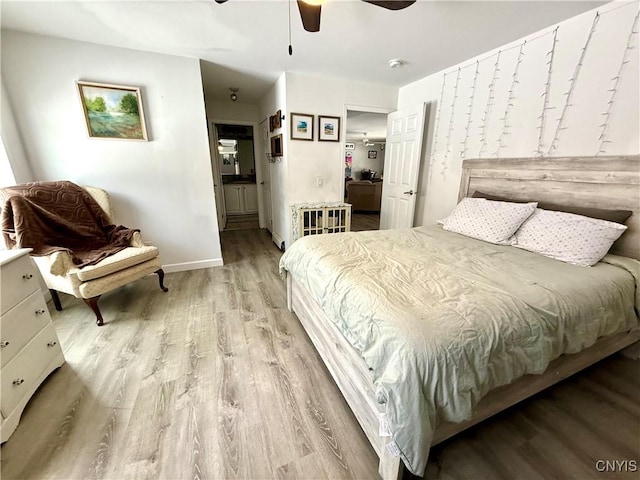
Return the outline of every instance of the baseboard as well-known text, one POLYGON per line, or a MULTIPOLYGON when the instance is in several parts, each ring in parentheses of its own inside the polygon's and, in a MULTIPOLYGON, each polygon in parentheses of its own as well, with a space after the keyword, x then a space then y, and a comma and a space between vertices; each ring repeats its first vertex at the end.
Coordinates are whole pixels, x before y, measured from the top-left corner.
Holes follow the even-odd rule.
POLYGON ((174 264, 166 264, 162 267, 165 273, 169 273, 185 271, 207 268, 220 266, 224 265, 222 257, 217 259, 212 259, 200 261, 178 263, 174 264))
POLYGON ((284 251, 285 243, 283 238, 278 234, 274 231, 273 233, 272 231, 272 240, 278 248, 284 251))

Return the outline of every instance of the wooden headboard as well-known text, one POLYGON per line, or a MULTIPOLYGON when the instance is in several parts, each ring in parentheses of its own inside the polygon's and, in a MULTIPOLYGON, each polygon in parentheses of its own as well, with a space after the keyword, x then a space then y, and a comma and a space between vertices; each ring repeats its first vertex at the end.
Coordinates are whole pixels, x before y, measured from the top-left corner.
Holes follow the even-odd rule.
POLYGON ((504 196, 517 200, 545 201, 563 205, 607 209, 630 210, 634 213, 626 222, 628 229, 612 248, 611 253, 640 259, 640 156, 628 156, 606 157, 524 158, 492 159, 470 159, 464 161, 459 196, 459 200, 467 196, 471 196, 475 191, 504 196))

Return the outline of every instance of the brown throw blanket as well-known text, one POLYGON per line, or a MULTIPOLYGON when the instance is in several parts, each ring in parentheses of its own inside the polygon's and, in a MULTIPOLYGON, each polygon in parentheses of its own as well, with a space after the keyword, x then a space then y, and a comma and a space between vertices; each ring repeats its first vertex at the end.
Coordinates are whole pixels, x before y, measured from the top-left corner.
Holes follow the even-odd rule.
POLYGON ((107 257, 114 254, 130 245, 131 238, 137 230, 111 224, 105 213, 89 193, 74 183, 67 181, 36 182, 2 188, 5 201, 2 211, 1 223, 5 242, 8 248, 33 248, 31 255, 42 256, 61 250, 69 251, 74 263, 79 267, 95 264, 107 257))

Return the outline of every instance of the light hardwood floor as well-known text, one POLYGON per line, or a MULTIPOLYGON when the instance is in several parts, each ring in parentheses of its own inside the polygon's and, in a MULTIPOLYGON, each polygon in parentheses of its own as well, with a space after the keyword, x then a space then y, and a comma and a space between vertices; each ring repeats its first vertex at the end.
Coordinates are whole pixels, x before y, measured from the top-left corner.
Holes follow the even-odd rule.
MULTIPOLYGON (((378 460, 294 315, 286 310, 285 284, 278 275, 277 263, 281 254, 263 230, 224 231, 222 238, 225 267, 170 274, 165 279, 170 292, 163 294, 152 276, 105 296, 101 301, 106 326, 96 327, 92 311, 74 297, 63 296, 63 313, 50 309, 68 362, 48 379, 29 404, 16 431, 1 451, 2 479, 277 479, 376 478, 378 460)), ((435 448, 427 471, 429 478, 450 479, 637 478, 638 473, 608 474, 595 471, 596 460, 640 460, 640 363, 616 355, 601 364, 435 448)))

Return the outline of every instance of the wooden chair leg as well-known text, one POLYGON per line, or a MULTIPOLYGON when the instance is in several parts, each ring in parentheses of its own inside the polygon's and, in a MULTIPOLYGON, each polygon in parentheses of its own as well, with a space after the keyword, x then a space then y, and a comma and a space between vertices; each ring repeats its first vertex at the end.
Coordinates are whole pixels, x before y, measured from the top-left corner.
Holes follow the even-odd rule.
POLYGON ((162 268, 159 269, 154 272, 158 275, 159 279, 159 285, 162 291, 166 292, 168 291, 168 288, 164 286, 164 272, 162 268))
POLYGON ((87 299, 83 299, 86 304, 92 309, 96 316, 96 322, 98 326, 103 326, 104 322, 98 304, 98 299, 101 297, 100 296, 94 297, 87 299))
POLYGON ((58 292, 57 291, 53 289, 49 289, 55 308, 58 311, 62 311, 62 307, 58 292))

